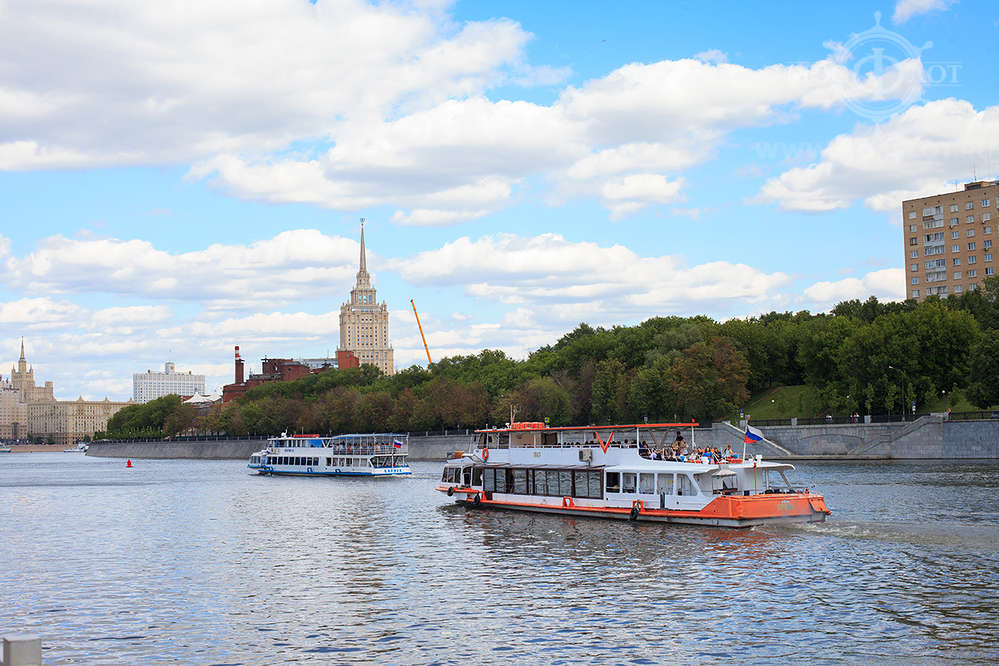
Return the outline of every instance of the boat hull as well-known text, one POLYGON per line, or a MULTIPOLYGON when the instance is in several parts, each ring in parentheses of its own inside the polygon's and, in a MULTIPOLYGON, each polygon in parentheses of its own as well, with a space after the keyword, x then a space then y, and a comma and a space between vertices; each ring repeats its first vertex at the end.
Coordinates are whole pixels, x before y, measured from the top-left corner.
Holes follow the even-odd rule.
POLYGON ((261 475, 288 476, 316 476, 339 477, 369 477, 374 478, 408 476, 413 475, 410 469, 363 470, 351 471, 343 470, 335 471, 313 470, 291 470, 249 465, 247 466, 261 475))
MULTIPOLYGON (((487 499, 485 493, 475 489, 456 490, 451 496, 456 496, 458 503, 467 507, 511 510, 590 518, 744 528, 767 524, 824 522, 829 513, 822 496, 813 494, 770 494, 718 497, 701 510, 668 510, 641 506, 621 507, 602 505, 580 505, 570 498, 562 498, 562 504, 541 503, 511 499, 487 499)), ((447 492, 449 487, 439 486, 438 491, 447 492)))

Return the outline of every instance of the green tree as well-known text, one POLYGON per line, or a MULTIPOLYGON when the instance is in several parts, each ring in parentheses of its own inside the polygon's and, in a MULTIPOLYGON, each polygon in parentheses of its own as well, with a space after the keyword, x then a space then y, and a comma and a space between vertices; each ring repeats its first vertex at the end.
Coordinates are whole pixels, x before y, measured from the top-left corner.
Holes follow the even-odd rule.
POLYGON ((999 404, 999 336, 991 335, 982 339, 971 353, 970 364, 969 382, 967 392, 968 399, 976 406, 982 409, 999 404))

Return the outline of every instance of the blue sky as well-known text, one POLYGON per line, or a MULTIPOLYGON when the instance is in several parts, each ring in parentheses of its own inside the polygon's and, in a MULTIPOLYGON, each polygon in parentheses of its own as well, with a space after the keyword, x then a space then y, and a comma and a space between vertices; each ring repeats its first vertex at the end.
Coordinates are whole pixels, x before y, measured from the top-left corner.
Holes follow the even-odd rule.
POLYGON ((210 389, 231 380, 231 346, 239 344, 254 367, 262 356, 319 356, 337 348, 339 310, 356 273, 358 219, 368 218, 369 269, 392 314, 391 334, 399 368, 421 362, 422 351, 408 299, 416 299, 434 357, 498 347, 519 358, 585 321, 597 325, 629 324, 665 314, 741 317, 777 309, 822 311, 847 298, 903 298, 904 276, 898 219, 901 200, 949 189, 999 173, 999 115, 992 51, 999 35, 999 9, 994 3, 912 0, 884 3, 725 3, 413 2, 381 3, 280 0, 255 6, 223 0, 183 8, 122 2, 8 2, 0 4, 0 260, 0 373, 15 360, 21 335, 40 380, 53 380, 61 398, 129 398, 132 374, 169 361, 207 375, 210 389))

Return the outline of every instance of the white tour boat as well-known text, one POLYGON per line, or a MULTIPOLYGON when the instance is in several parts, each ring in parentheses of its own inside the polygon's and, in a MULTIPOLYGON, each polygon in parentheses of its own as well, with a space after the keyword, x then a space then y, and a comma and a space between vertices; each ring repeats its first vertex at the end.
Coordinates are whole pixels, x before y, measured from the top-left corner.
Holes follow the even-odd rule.
POLYGON ((83 441, 78 441, 75 448, 64 449, 64 452, 82 452, 84 453, 88 451, 89 447, 87 443, 83 441))
POLYGON ((391 433, 373 433, 369 434, 349 434, 327 437, 316 435, 283 435, 268 439, 268 448, 251 454, 248 467, 262 474, 316 476, 358 476, 383 477, 412 475, 407 461, 408 451, 408 435, 391 433))
MULTIPOLYGON (((694 423, 547 428, 544 423, 514 423, 510 427, 476 431, 470 452, 459 452, 446 462, 439 489, 467 506, 634 520, 739 527, 778 522, 823 522, 829 513, 822 496, 791 485, 784 473, 795 469, 789 464, 731 457, 717 461, 706 456, 699 460, 650 459, 648 451, 673 444, 664 440, 672 431, 689 428, 692 440, 694 423)), ((747 442, 757 437, 747 433, 747 442)))

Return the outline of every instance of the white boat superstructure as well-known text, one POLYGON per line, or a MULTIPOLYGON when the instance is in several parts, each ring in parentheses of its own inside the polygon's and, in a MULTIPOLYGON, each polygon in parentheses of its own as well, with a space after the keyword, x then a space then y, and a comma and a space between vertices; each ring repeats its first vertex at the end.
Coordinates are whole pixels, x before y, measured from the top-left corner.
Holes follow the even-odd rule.
POLYGON ((89 445, 83 441, 78 441, 75 448, 64 449, 64 452, 81 452, 85 453, 89 449, 89 445))
POLYGON ((669 431, 694 424, 650 424, 615 426, 548 428, 542 423, 516 423, 508 428, 478 431, 471 452, 460 453, 446 462, 438 489, 470 506, 623 519, 742 527, 772 522, 823 521, 829 513, 822 496, 791 485, 785 473, 794 469, 791 464, 751 459, 683 456, 684 460, 653 459, 649 451, 661 447, 669 431))
POLYGON ((393 433, 369 433, 331 436, 309 435, 283 435, 268 439, 268 447, 251 455, 247 466, 261 474, 312 476, 351 476, 388 477, 412 475, 408 462, 408 435, 393 433))

